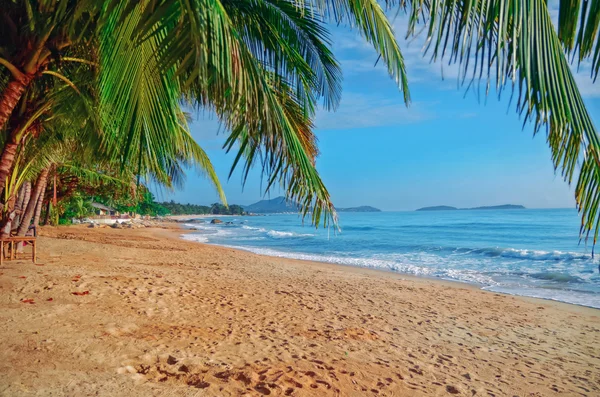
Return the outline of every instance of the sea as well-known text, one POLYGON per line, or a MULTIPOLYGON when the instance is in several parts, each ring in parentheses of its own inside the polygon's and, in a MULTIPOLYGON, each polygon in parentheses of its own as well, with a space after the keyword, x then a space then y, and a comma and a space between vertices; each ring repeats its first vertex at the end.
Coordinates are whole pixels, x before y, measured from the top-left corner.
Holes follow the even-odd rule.
POLYGON ((339 213, 340 232, 330 228, 315 228, 295 214, 277 214, 261 216, 215 217, 225 223, 212 225, 209 218, 189 220, 184 226, 193 232, 182 235, 184 239, 241 249, 264 255, 315 261, 376 269, 418 276, 468 283, 490 291, 553 300, 596 308, 600 308, 600 292, 599 257, 592 258, 592 242, 579 241, 580 218, 575 209, 517 209, 513 210, 475 210, 403 212, 339 213))

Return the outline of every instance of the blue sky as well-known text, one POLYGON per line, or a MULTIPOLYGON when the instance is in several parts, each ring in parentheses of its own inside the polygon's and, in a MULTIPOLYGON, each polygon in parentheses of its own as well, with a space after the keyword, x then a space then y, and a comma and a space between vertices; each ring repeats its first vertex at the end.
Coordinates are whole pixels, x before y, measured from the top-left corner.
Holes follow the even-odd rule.
MULTIPOLYGON (((339 207, 370 205, 386 210, 408 210, 431 205, 450 205, 460 207, 506 204, 521 204, 531 208, 575 207, 572 190, 554 171, 543 132, 534 138, 532 125, 524 128, 506 94, 498 101, 496 95, 478 97, 477 91, 457 87, 457 67, 430 62, 422 54, 422 42, 416 40, 410 43, 399 41, 406 61, 413 104, 407 109, 394 83, 388 76, 383 65, 375 66, 376 54, 358 34, 345 28, 332 27, 333 50, 342 65, 344 77, 342 102, 336 112, 318 112, 316 128, 321 153, 317 161, 317 168, 330 192, 335 205, 339 207)), ((243 190, 239 171, 226 180, 234 155, 228 155, 221 149, 225 136, 213 116, 200 113, 191 124, 192 134, 208 153, 224 186, 229 203, 248 204, 264 198, 259 168, 253 171, 243 190)), ((217 196, 208 181, 194 171, 190 171, 184 188, 175 192, 157 192, 157 199, 204 204, 217 201, 217 196)), ((600 120, 600 84, 593 85, 588 73, 580 72, 576 77, 593 119, 600 120)), ((397 19, 394 29, 402 35, 405 31, 405 20, 397 19)), ((275 197, 283 193, 276 188, 268 197, 275 197)))

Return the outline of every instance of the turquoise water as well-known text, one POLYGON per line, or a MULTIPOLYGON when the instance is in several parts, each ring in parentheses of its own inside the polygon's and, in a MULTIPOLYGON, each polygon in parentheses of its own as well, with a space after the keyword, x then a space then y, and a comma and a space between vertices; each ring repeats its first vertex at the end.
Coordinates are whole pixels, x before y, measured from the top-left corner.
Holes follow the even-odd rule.
POLYGON ((250 217, 222 217, 223 221, 233 223, 213 225, 206 220, 196 220, 185 225, 195 231, 184 236, 186 239, 244 249, 260 254, 365 267, 476 284, 484 289, 504 293, 549 299, 600 308, 600 277, 598 273, 598 259, 591 258, 591 247, 579 242, 579 216, 575 210, 565 209, 539 210, 400 212, 360 213, 340 213, 341 233, 334 234, 333 230, 317 229, 303 224, 297 215, 277 215, 250 217))

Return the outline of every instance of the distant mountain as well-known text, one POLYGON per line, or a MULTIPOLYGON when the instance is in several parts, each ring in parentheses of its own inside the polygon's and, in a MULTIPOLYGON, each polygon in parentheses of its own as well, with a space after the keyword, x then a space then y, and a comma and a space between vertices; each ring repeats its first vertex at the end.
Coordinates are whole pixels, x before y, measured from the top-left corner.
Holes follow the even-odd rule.
POLYGON ((340 208, 336 208, 336 211, 341 212, 381 212, 381 210, 377 208, 370 206, 358 206, 360 207, 340 208))
MULTIPOLYGON (((276 198, 268 200, 262 200, 250 205, 243 206, 244 210, 249 213, 280 213, 299 212, 299 205, 292 201, 288 201, 285 197, 281 196, 276 198)), ((342 208, 335 208, 339 212, 381 212, 381 210, 370 206, 358 206, 360 207, 342 208)))
POLYGON ((520 205, 504 204, 506 205, 490 206, 484 206, 472 208, 469 209, 473 210, 503 210, 522 209, 526 209, 524 206, 520 205))
POLYGON ((504 204, 506 205, 489 206, 485 206, 470 208, 458 208, 450 206, 439 206, 425 207, 415 210, 418 211, 432 211, 455 210, 506 210, 525 209, 525 207, 521 205, 504 204))
POLYGON ((294 212, 298 212, 298 204, 290 201, 287 201, 285 197, 281 196, 276 198, 268 200, 262 200, 250 205, 244 206, 244 210, 249 213, 277 213, 294 212))
POLYGON ((458 208, 449 206, 432 206, 430 207, 425 207, 415 210, 418 211, 439 211, 454 210, 458 210, 458 208))

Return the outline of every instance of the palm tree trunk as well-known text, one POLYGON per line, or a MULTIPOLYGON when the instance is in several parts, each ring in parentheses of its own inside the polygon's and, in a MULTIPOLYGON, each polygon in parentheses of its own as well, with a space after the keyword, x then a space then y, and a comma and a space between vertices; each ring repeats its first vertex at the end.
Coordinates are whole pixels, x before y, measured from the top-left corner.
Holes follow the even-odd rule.
POLYGON ((31 183, 27 180, 22 186, 19 192, 19 195, 15 209, 16 215, 13 224, 15 225, 19 225, 21 217, 23 212, 27 206, 30 198, 31 192, 31 183))
POLYGON ((44 226, 49 225, 50 219, 51 206, 51 202, 49 199, 46 207, 46 211, 44 221, 44 226))
POLYGON ((17 231, 17 236, 25 236, 28 230, 29 226, 34 214, 40 195, 43 195, 47 181, 49 172, 49 168, 45 168, 41 173, 36 181, 30 200, 28 204, 25 212, 21 220, 21 222, 17 231))
POLYGON ((13 111, 32 79, 32 77, 26 74, 21 74, 19 77, 13 77, 13 81, 10 81, 0 96, 0 129, 4 128, 13 111))
POLYGON ((14 194, 10 196, 3 209, 3 214, 2 221, 0 224, 0 238, 5 238, 10 236, 11 229, 13 220, 16 215, 15 206, 17 198, 14 194))
POLYGON ((6 179, 10 173, 13 166, 18 146, 18 143, 14 143, 10 139, 5 145, 0 156, 0 190, 5 186, 6 179))
POLYGON ((19 189, 16 203, 15 207, 15 211, 19 211, 22 209, 24 200, 25 198, 25 182, 19 189))
POLYGON ((36 228, 35 230, 37 236, 37 229, 39 226, 39 221, 41 216, 41 212, 43 205, 45 194, 45 188, 40 195, 36 206, 34 218, 33 222, 33 226, 36 228))
POLYGON ((20 134, 16 133, 21 129, 20 127, 12 128, 8 127, 11 132, 7 140, 0 156, 0 191, 5 185, 6 179, 10 174, 14 164, 19 144, 23 142, 28 136, 37 136, 41 133, 41 128, 39 124, 30 125, 25 131, 20 134))

